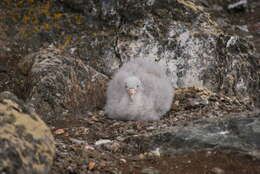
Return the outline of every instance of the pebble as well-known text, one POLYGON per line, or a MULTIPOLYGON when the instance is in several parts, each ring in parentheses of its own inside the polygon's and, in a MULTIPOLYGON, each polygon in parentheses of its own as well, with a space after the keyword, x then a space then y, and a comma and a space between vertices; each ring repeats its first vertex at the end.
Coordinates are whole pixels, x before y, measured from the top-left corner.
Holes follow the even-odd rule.
POLYGON ((141 173, 144 174, 159 174, 161 173, 157 170, 153 168, 146 168, 142 170, 141 173))
POLYGON ((85 145, 84 149, 87 150, 95 150, 95 148, 91 146, 87 145, 85 145))
POLYGON ((224 174, 226 172, 222 169, 217 167, 215 167, 212 169, 210 170, 215 174, 224 174))
POLYGON ((95 144, 96 146, 109 143, 112 143, 113 141, 106 139, 101 139, 95 142, 95 144))
POLYGON ((96 165, 96 163, 94 162, 89 162, 88 165, 88 169, 90 170, 94 169, 94 168, 96 165))
POLYGON ((55 130, 54 134, 59 135, 65 133, 64 129, 59 129, 55 130))
POLYGON ((126 160, 122 158, 121 160, 120 158, 120 162, 124 163, 128 162, 126 160))
POLYGON ((86 144, 86 141, 73 138, 69 138, 70 141, 76 144, 86 144))

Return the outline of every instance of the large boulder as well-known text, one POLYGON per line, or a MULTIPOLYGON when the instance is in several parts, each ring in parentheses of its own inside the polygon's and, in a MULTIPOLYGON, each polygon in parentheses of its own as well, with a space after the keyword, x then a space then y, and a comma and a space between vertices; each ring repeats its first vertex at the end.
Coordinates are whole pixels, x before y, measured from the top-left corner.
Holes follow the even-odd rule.
POLYGON ((55 146, 54 139, 49 128, 46 125, 40 118, 38 115, 33 112, 21 101, 16 98, 12 93, 8 92, 0 93, 0 174, 26 174, 30 173, 37 174, 47 174, 51 167, 53 160, 55 152, 55 146))
POLYGON ((29 55, 20 61, 19 66, 22 73, 27 74, 28 77, 26 85, 28 88, 27 102, 41 115, 44 120, 57 119, 62 119, 65 115, 72 114, 86 113, 86 111, 96 109, 103 106, 105 101, 105 93, 106 83, 108 79, 106 76, 96 71, 91 67, 76 59, 63 55, 57 50, 50 48, 29 55))

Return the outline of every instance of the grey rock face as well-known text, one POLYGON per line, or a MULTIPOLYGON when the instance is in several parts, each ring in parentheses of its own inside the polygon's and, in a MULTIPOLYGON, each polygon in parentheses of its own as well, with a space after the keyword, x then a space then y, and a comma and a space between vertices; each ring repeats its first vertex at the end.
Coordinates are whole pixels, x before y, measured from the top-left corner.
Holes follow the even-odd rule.
POLYGON ((51 167, 53 160, 55 152, 55 148, 54 139, 49 128, 46 125, 40 118, 40 117, 29 109, 23 102, 19 100, 12 93, 4 92, 0 94, 0 161, 0 174, 26 174, 30 173, 39 174, 47 174, 51 167))
POLYGON ((149 147, 144 147, 144 149, 151 148, 149 149, 154 149, 159 147, 162 151, 162 153, 178 153, 189 152, 197 150, 224 150, 244 152, 248 153, 252 155, 258 156, 260 155, 258 151, 260 147, 260 112, 245 117, 241 116, 237 116, 227 117, 221 120, 211 120, 197 121, 197 123, 183 127, 171 130, 167 130, 152 136, 145 137, 139 137, 143 140, 142 143, 149 147), (150 143, 153 147, 149 146, 150 143))
POLYGON ((87 16, 100 19, 100 23, 108 25, 104 33, 106 35, 91 44, 99 45, 99 43, 105 47, 99 47, 101 55, 94 60, 87 61, 97 69, 110 75, 123 63, 130 59, 148 57, 151 59, 156 60, 162 65, 166 67, 173 87, 194 86, 192 85, 209 88, 215 92, 221 92, 229 96, 239 96, 247 101, 252 98, 256 101, 259 97, 259 75, 257 75, 257 58, 253 56, 254 48, 251 44, 242 38, 235 36, 226 36, 212 20, 208 14, 204 12, 202 7, 190 2, 182 0, 176 1, 157 0, 153 1, 137 1, 133 0, 124 2, 110 0, 106 1, 89 1, 91 2, 65 0, 64 3, 74 9, 80 9, 87 16), (89 11, 90 7, 96 10, 89 11), (112 29, 115 34, 110 34, 112 29), (117 28, 112 27, 116 23, 117 28), (104 43, 104 37, 108 40, 104 43), (113 46, 109 48, 109 43, 113 46))
POLYGON ((47 49, 27 56, 20 62, 19 66, 22 72, 29 75, 27 87, 29 86, 27 101, 32 104, 36 111, 42 115, 44 120, 54 118, 58 119, 67 114, 72 113, 80 113, 87 110, 96 109, 96 107, 103 107, 105 100, 105 90, 107 78, 106 76, 96 71, 91 67, 86 65, 79 60, 60 55, 59 51, 51 49, 47 49))
MULTIPOLYGON (((64 44, 62 52, 68 52, 74 57, 83 61, 66 58, 56 59, 49 58, 31 63, 22 68, 31 77, 28 81, 29 90, 28 101, 41 104, 35 104, 36 108, 44 107, 59 113, 65 114, 69 111, 93 107, 87 104, 82 107, 81 103, 93 103, 90 99, 96 99, 96 106, 103 107, 103 93, 94 92, 100 97, 90 97, 87 102, 82 102, 86 85, 83 83, 94 84, 86 82, 94 76, 104 78, 101 73, 112 76, 123 63, 134 58, 148 58, 157 61, 167 69, 167 73, 173 87, 199 86, 207 88, 215 92, 221 92, 228 96, 238 96, 246 101, 259 101, 260 95, 260 79, 258 70, 259 58, 253 56, 254 48, 249 42, 239 37, 225 34, 207 13, 205 13, 202 7, 197 5, 198 1, 174 0, 144 0, 140 1, 134 0, 125 1, 105 0, 74 1, 70 0, 62 0, 59 7, 51 1, 46 9, 55 19, 40 17, 46 15, 40 11, 34 12, 39 23, 31 25, 22 21, 17 23, 0 22, 0 26, 6 26, 5 30, 16 35, 11 40, 27 41, 14 43, 11 52, 15 54, 20 51, 18 48, 30 53, 42 46, 46 46, 50 44, 60 45, 64 44), (76 77, 77 85, 71 85, 72 75, 76 77), (21 37, 20 33, 24 33, 32 37, 21 37), (82 70, 91 75, 82 75, 82 70), (87 81, 83 76, 91 76, 87 81), (65 91, 70 91, 71 96, 67 95, 65 91), (81 92, 71 91, 81 89, 81 92), (35 87, 37 83, 40 87, 35 87)), ((30 13, 30 8, 34 5, 40 8, 45 3, 38 0, 36 4, 25 3, 25 5, 13 11, 8 11, 13 8, 7 8, 3 10, 4 14, 15 14, 19 17, 22 10, 26 15, 30 13)), ((28 62, 33 62, 31 57, 40 53, 36 53, 26 57, 28 62)), ((42 113, 51 117, 52 113, 46 113, 43 108, 42 113)), ((91 89, 99 90, 98 84, 95 88, 91 89)), ((57 55, 49 55, 54 58, 57 55)), ((26 65, 27 63, 20 63, 26 65)))

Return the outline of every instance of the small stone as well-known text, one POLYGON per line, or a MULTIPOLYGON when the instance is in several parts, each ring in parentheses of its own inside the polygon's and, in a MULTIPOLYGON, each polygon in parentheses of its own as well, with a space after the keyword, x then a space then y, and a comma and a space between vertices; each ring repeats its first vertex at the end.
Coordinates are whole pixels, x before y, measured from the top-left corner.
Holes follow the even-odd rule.
POLYGON ((91 170, 95 168, 96 164, 95 162, 89 162, 88 167, 89 170, 91 170))
POLYGON ((95 142, 95 144, 96 146, 109 143, 112 143, 112 141, 107 139, 101 139, 95 142))
POLYGON ((212 172, 215 174, 224 174, 226 172, 222 169, 217 167, 213 167, 215 168, 211 169, 211 173, 212 172))
POLYGON ((139 159, 144 159, 145 157, 145 155, 143 154, 139 154, 139 159))
POLYGON ((153 168, 146 168, 142 170, 141 173, 144 174, 159 174, 161 173, 157 170, 153 168))
POLYGON ((89 150, 95 150, 95 148, 91 146, 87 145, 85 145, 84 149, 88 151, 89 150))
POLYGON ((64 129, 58 129, 53 133, 57 135, 64 134, 65 133, 64 129))
POLYGON ((76 144, 77 144, 81 145, 86 143, 86 141, 77 139, 75 138, 69 138, 70 141, 76 144))
POLYGON ((126 131, 128 135, 134 135, 135 134, 135 130, 134 129, 130 129, 126 131))
POLYGON ((126 160, 122 158, 121 160, 120 158, 120 162, 124 163, 128 162, 126 160))
POLYGON ((99 115, 104 116, 104 114, 105 114, 103 110, 100 110, 98 113, 99 115))
POLYGON ((145 129, 147 130, 153 130, 157 128, 153 126, 152 126, 150 126, 145 129))

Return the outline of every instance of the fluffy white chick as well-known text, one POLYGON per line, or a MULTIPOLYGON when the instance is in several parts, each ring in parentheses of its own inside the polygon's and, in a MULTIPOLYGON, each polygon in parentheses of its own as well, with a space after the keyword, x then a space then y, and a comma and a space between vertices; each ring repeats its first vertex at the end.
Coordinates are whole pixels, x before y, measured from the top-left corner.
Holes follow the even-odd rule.
POLYGON ((107 91, 107 99, 105 109, 105 113, 109 118, 121 120, 137 120, 150 121, 159 120, 171 107, 173 96, 173 90, 171 85, 167 77, 163 68, 159 64, 143 59, 135 59, 128 62, 122 66, 109 83, 107 91))

